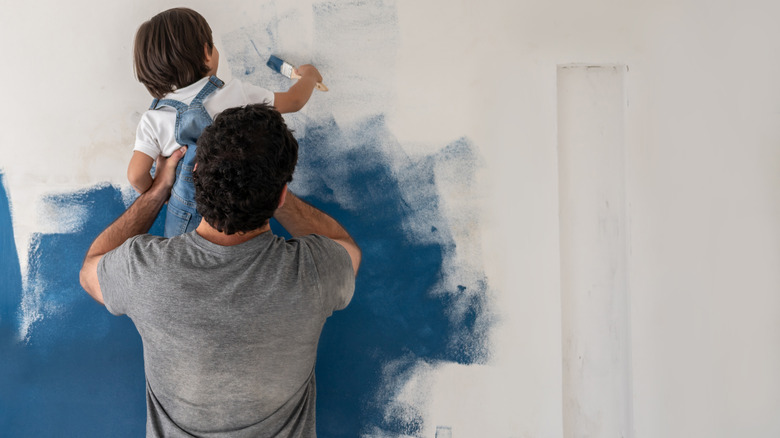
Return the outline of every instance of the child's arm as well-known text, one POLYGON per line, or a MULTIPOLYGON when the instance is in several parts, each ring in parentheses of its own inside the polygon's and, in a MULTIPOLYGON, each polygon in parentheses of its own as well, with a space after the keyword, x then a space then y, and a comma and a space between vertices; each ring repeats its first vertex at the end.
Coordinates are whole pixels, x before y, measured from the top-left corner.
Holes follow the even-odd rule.
POLYGON ((297 71, 302 77, 286 92, 274 93, 274 107, 281 113, 286 113, 299 111, 308 101, 317 83, 322 81, 322 77, 317 69, 309 64, 298 66, 297 71))
POLYGON ((153 180, 150 174, 150 171, 154 161, 150 156, 142 152, 135 150, 128 166, 127 176, 130 183, 137 192, 144 193, 151 187, 153 180))

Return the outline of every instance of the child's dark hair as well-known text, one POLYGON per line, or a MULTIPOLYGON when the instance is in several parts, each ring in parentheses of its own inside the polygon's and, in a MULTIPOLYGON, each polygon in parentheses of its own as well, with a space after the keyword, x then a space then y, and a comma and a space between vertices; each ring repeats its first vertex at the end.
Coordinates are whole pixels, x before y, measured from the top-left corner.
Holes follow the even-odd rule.
POLYGON ((161 12, 142 24, 137 31, 134 46, 134 66, 137 79, 142 82, 153 97, 160 98, 172 91, 189 85, 204 77, 210 71, 205 63, 204 48, 208 45, 209 54, 213 48, 212 31, 205 19, 198 12, 185 8, 175 8, 161 12))
POLYGON ((269 105, 262 103, 227 109, 217 116, 213 123, 205 129, 198 140, 195 159, 197 166, 193 173, 197 210, 212 227, 227 234, 252 231, 265 225, 277 208, 284 186, 291 181, 298 157, 298 144, 279 112, 269 105))

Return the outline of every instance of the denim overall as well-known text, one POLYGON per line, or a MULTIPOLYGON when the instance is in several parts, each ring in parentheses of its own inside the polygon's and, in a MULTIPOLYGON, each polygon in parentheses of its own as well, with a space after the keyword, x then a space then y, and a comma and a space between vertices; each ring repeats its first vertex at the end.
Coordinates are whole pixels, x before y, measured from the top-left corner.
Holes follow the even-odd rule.
POLYGON ((205 128, 210 125, 213 121, 203 106, 203 101, 213 92, 224 85, 223 81, 212 75, 209 80, 189 105, 172 99, 154 99, 150 109, 155 110, 163 106, 169 106, 177 110, 175 131, 177 144, 188 147, 185 155, 177 165, 176 177, 167 206, 167 211, 164 232, 164 237, 171 237, 192 231, 196 229, 201 220, 201 215, 196 211, 195 192, 192 174, 195 162, 196 142, 205 128))

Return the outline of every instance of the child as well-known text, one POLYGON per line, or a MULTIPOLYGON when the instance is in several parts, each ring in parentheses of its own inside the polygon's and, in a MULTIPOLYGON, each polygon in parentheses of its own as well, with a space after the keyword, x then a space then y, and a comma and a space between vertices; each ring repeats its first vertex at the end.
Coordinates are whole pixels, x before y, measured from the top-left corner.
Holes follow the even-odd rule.
POLYGON ((297 69, 301 77, 287 92, 274 93, 265 89, 235 80, 225 83, 216 77, 219 61, 219 53, 213 43, 211 30, 205 19, 195 11, 184 8, 176 8, 162 12, 141 25, 136 35, 134 50, 134 65, 137 78, 154 97, 151 107, 142 116, 138 126, 133 154, 128 169, 128 178, 132 186, 141 194, 152 185, 151 169, 158 155, 167 157, 183 145, 189 146, 178 166, 177 177, 168 203, 164 235, 170 237, 194 230, 202 219, 195 209, 192 175, 197 140, 205 127, 211 124, 214 117, 224 109, 255 103, 267 102, 282 113, 298 111, 306 104, 315 86, 322 78, 316 68, 305 64, 297 69))

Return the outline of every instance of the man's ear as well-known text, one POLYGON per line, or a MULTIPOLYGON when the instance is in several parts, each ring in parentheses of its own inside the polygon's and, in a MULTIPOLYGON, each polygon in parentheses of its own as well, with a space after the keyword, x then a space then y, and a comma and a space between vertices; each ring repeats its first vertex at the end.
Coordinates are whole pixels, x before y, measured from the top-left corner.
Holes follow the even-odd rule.
POLYGON ((287 184, 285 184, 282 190, 282 192, 280 196, 279 203, 277 208, 281 208, 284 204, 286 199, 287 191, 287 184))

